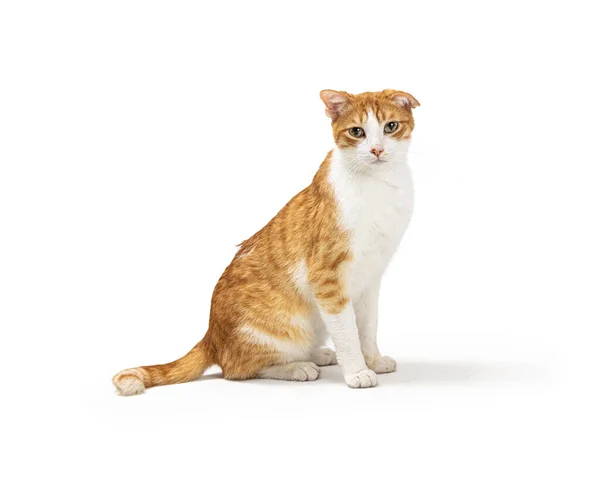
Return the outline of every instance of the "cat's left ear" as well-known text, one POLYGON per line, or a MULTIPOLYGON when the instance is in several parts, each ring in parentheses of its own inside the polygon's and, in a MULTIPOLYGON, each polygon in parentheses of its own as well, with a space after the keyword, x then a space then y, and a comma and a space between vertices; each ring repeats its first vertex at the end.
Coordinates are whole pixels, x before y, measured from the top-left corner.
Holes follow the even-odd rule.
POLYGON ((327 116, 333 120, 337 119, 339 116, 341 111, 350 99, 350 95, 348 93, 341 91, 327 90, 323 90, 320 92, 320 96, 326 107, 325 111, 327 116))
POLYGON ((408 93, 400 91, 392 91, 391 96, 396 103, 406 108, 414 108, 421 105, 420 104, 415 97, 408 93))

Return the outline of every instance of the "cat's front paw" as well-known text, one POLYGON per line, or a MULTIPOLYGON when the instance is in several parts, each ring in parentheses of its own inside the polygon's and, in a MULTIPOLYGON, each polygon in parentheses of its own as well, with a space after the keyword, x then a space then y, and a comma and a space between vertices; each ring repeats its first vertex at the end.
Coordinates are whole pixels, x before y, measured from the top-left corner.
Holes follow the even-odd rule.
POLYGON ((373 387, 377 385, 377 376, 375 372, 367 369, 368 370, 363 370, 353 374, 348 374, 344 376, 345 380, 347 384, 350 388, 366 388, 373 387))
POLYGON ((388 356, 380 356, 382 357, 375 358, 371 360, 367 359, 367 364, 369 368, 379 374, 387 373, 395 371, 397 365, 395 360, 388 356))

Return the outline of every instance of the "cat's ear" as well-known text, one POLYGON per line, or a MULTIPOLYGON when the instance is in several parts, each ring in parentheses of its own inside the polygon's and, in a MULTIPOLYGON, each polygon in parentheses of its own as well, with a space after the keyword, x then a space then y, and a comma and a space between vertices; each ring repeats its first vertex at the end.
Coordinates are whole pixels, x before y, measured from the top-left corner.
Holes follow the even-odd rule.
POLYGON ((325 110, 327 116, 333 120, 337 119, 339 116, 341 111, 350 99, 350 95, 345 92, 336 91, 332 90, 323 90, 320 92, 320 96, 326 107, 325 110))
POLYGON ((416 98, 410 94, 405 92, 392 90, 391 94, 390 94, 394 101, 398 104, 403 107, 412 109, 420 105, 416 98))

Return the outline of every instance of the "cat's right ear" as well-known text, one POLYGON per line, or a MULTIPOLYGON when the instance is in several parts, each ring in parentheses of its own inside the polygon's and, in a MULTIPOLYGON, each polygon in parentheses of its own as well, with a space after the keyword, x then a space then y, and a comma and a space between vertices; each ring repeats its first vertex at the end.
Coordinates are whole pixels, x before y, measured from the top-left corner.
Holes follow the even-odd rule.
POLYGON ((336 91, 332 90, 323 90, 320 92, 320 96, 325 105, 325 111, 327 116, 333 120, 337 119, 339 116, 341 111, 350 99, 350 95, 345 92, 336 91))

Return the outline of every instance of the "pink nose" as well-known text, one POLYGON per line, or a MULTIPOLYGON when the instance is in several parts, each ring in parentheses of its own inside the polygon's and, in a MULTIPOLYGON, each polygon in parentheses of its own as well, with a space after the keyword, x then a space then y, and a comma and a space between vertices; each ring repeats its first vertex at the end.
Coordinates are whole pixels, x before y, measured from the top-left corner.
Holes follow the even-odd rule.
POLYGON ((379 146, 371 148, 370 152, 378 158, 379 158, 381 154, 384 150, 382 147, 377 147, 379 146))

